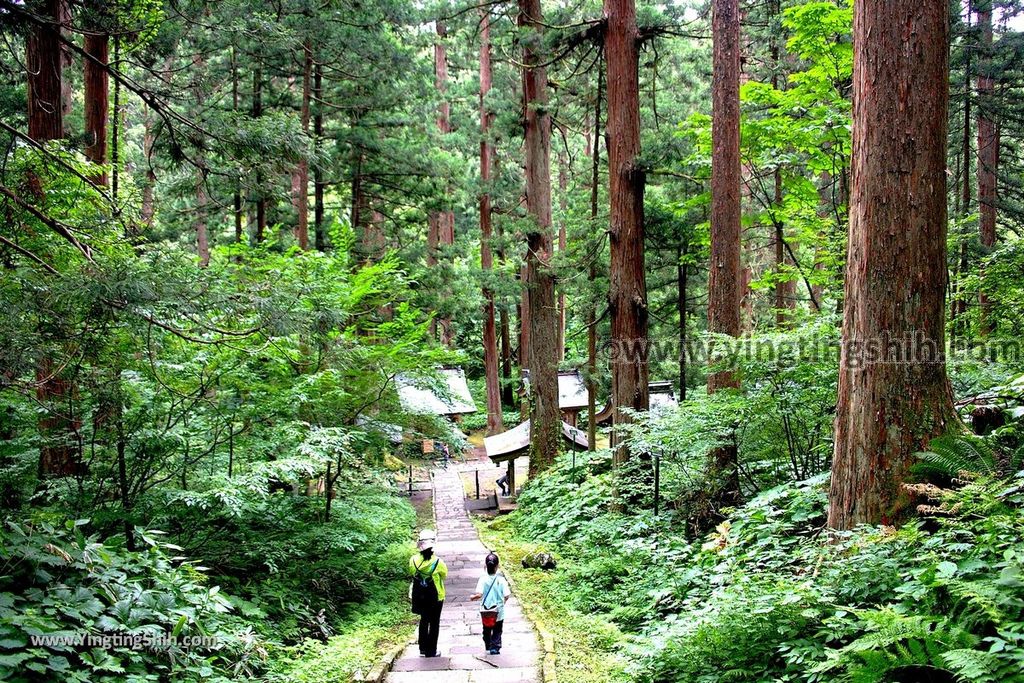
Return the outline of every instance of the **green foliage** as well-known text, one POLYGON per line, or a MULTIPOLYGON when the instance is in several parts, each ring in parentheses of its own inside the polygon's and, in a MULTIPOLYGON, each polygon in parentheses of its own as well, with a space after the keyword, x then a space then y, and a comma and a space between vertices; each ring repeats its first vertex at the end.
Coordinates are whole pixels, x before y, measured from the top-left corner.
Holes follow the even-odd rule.
POLYGON ((559 556, 559 570, 545 588, 574 609, 587 604, 631 635, 630 674, 634 681, 706 682, 959 680, 1009 681, 1018 676, 1024 624, 1024 509, 1024 473, 1011 480, 983 477, 942 494, 932 516, 899 529, 866 527, 833 537, 823 533, 827 476, 767 490, 734 511, 710 535, 689 542, 683 537, 679 512, 670 508, 657 521, 644 509, 621 515, 610 512, 610 474, 601 470, 601 457, 585 460, 581 471, 600 472, 580 481, 564 455, 550 472, 531 482, 521 499, 522 505, 505 526, 519 538, 548 544, 559 556))
POLYGON ((265 644, 242 620, 229 615, 232 600, 209 583, 201 568, 168 554, 181 548, 158 541, 154 531, 139 535, 147 547, 137 552, 83 534, 89 520, 70 521, 62 528, 40 521, 16 523, 8 518, 0 534, 0 557, 3 563, 0 585, 0 676, 10 681, 142 681, 163 678, 184 681, 224 681, 260 671, 265 644), (123 646, 103 647, 100 640, 89 642, 89 638, 121 637, 123 646), (212 639, 201 646, 192 647, 187 640, 201 636, 212 639), (138 639, 140 646, 131 646, 129 639, 138 639))
MULTIPOLYGON (((722 391, 709 395, 702 391, 690 391, 690 398, 676 409, 637 417, 634 425, 625 429, 631 450, 660 456, 662 497, 672 503, 682 518, 695 518, 707 513, 707 491, 713 487, 707 480, 707 452, 719 446, 735 446, 738 452, 744 492, 751 495, 784 482, 809 478, 830 468, 832 450, 832 426, 838 379, 838 338, 834 321, 824 316, 798 330, 747 335, 740 340, 715 339, 716 348, 722 355, 721 366, 730 368, 740 379, 743 391, 722 391)), ((651 505, 650 472, 638 471, 634 486, 620 476, 619 491, 639 493, 645 507, 651 505)))
POLYGON ((376 665, 389 649, 407 642, 412 631, 415 617, 411 615, 406 597, 407 581, 380 582, 362 605, 351 610, 339 627, 337 633, 325 641, 310 639, 295 646, 271 649, 266 679, 267 683, 348 683, 356 672, 366 672, 376 665))
POLYGON ((919 469, 926 473, 936 473, 951 479, 958 477, 974 475, 997 476, 1020 470, 1024 463, 1024 450, 1020 449, 1010 454, 1004 453, 984 438, 965 435, 948 435, 931 440, 928 445, 929 450, 916 454, 923 461, 919 469))
POLYGON ((381 482, 362 484, 347 483, 332 504, 330 520, 323 521, 323 499, 279 493, 263 497, 214 495, 205 502, 196 500, 187 509, 169 517, 168 526, 181 529, 180 543, 194 545, 211 571, 229 592, 245 600, 247 607, 264 620, 258 627, 277 641, 294 642, 306 637, 324 639, 345 623, 350 608, 375 597, 380 585, 403 576, 408 542, 414 523, 414 512, 408 502, 385 490, 381 482), (192 539, 198 534, 202 544, 192 539))

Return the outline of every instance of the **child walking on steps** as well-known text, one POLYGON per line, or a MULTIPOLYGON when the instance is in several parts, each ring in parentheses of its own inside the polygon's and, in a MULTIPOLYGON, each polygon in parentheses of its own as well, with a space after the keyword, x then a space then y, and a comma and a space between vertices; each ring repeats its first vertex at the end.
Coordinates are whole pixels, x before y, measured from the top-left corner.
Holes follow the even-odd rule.
POLYGON ((481 600, 480 612, 483 626, 483 637, 485 648, 489 654, 495 655, 500 654, 502 643, 502 635, 505 603, 511 595, 507 582, 502 575, 498 573, 499 559, 495 552, 490 552, 485 559, 485 566, 486 572, 478 580, 475 593, 470 596, 470 600, 481 600))

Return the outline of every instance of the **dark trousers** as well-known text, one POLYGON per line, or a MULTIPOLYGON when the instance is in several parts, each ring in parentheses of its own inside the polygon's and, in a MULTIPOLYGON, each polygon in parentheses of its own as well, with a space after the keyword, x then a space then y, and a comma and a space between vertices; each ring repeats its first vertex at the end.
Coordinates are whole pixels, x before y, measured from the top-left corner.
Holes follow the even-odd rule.
POLYGON ((498 620, 493 627, 483 627, 483 638, 486 650, 501 650, 502 644, 503 620, 498 620))
POLYGON ((421 654, 428 656, 436 654, 439 631, 440 616, 443 608, 443 601, 438 601, 434 607, 428 608, 420 616, 419 630, 418 635, 419 649, 421 654))

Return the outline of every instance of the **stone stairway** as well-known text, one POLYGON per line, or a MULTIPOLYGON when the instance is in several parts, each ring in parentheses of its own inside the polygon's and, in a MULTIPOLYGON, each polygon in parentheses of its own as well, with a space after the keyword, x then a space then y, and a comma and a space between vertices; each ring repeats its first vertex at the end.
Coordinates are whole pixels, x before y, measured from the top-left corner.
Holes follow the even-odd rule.
POLYGON ((482 543, 465 510, 463 484, 459 473, 454 465, 446 469, 435 470, 433 476, 434 493, 433 500, 437 529, 435 553, 445 561, 449 571, 446 583, 446 598, 441 617, 438 647, 441 657, 428 658, 420 657, 417 644, 411 644, 396 660, 386 679, 389 683, 501 683, 527 682, 537 683, 541 680, 539 647, 535 632, 523 613, 515 595, 506 603, 502 655, 489 655, 484 648, 478 602, 470 602, 469 597, 475 589, 477 580, 484 570, 484 559, 488 551, 482 543))

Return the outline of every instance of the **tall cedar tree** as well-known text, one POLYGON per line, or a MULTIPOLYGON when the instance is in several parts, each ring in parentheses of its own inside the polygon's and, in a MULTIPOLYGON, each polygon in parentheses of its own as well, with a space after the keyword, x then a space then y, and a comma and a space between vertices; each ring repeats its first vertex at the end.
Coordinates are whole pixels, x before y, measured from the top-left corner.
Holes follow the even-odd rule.
MULTIPOLYGON (((596 419, 597 381, 597 306, 595 301, 591 301, 587 309, 587 323, 588 337, 587 341, 588 369, 587 389, 588 393, 588 449, 592 451, 596 450, 596 440, 597 428, 596 419)), ((590 221, 596 225, 598 212, 601 130, 601 109, 604 92, 604 71, 602 62, 604 57, 603 52, 599 57, 597 75, 591 154, 590 207, 590 221)), ((591 258, 588 270, 588 284, 591 290, 597 278, 597 268, 596 259, 591 258)))
POLYGON ((63 138, 64 130, 63 104, 62 100, 63 68, 60 29, 61 17, 65 15, 64 0, 38 0, 29 4, 28 8, 39 16, 39 21, 32 24, 26 43, 27 100, 28 116, 28 133, 31 138, 40 143, 63 138))
MULTIPOLYGON (((961 151, 958 165, 962 170, 959 175, 961 185, 957 197, 957 205, 959 209, 959 218, 965 222, 971 211, 972 195, 972 186, 970 169, 972 122, 971 90, 972 50, 968 40, 964 40, 962 51, 964 57, 963 78, 963 134, 961 140, 961 151)), ((951 335, 957 335, 963 328, 962 316, 966 313, 968 301, 961 279, 968 269, 968 241, 961 236, 959 240, 958 255, 955 268, 956 275, 954 296, 950 309, 951 335)), ((964 26, 965 34, 970 35, 973 6, 972 0, 968 0, 965 7, 964 26)))
MULTIPOLYGON (((447 32, 445 21, 438 19, 436 23, 437 38, 434 47, 435 85, 440 102, 436 122, 443 139, 451 131, 450 118, 450 103, 446 100, 448 81, 447 50, 445 43, 447 32)), ((438 247, 454 245, 455 220, 453 211, 447 208, 431 212, 428 219, 427 254, 427 263, 432 266, 437 263, 438 247)), ((436 324, 432 323, 434 334, 440 333, 440 342, 449 347, 453 342, 453 332, 451 326, 451 319, 447 317, 440 317, 436 324)))
MULTIPOLYGON (((991 0, 978 0, 977 9, 979 40, 979 72, 977 78, 978 113, 977 118, 977 165, 980 245, 988 253, 994 248, 996 241, 997 196, 997 173, 999 161, 999 138, 997 124, 994 119, 994 104, 993 100, 994 80, 992 70, 993 22, 991 0)), ((991 332, 990 304, 984 291, 979 298, 982 333, 991 332)))
MULTIPOLYGON (((787 266, 785 228, 782 216, 783 210, 783 184, 782 169, 780 165, 775 170, 773 175, 774 191, 770 215, 773 225, 773 236, 776 279, 774 290, 774 307, 776 311, 776 325, 781 328, 791 324, 796 303, 796 281, 787 276, 785 270, 787 266)), ((784 88, 783 68, 784 56, 782 48, 783 37, 773 31, 770 38, 771 74, 771 86, 776 89, 784 88)), ((771 24, 781 19, 782 11, 781 0, 771 0, 768 7, 771 14, 771 24)))
MULTIPOLYGON (((493 269, 491 203, 489 185, 491 178, 491 158, 493 153, 489 135, 492 115, 488 110, 486 100, 492 84, 489 21, 489 9, 484 7, 481 11, 481 41, 479 61, 480 90, 479 95, 480 125, 481 136, 480 147, 480 171, 482 190, 479 200, 481 239, 481 266, 485 278, 489 278, 493 269)), ((487 406, 487 434, 492 435, 503 431, 502 412, 498 366, 497 332, 495 318, 495 295, 486 279, 483 290, 484 307, 483 348, 487 406)))
MULTIPOLYGON (((63 0, 41 0, 28 7, 40 17, 40 22, 32 24, 26 43, 28 135, 39 144, 63 138, 64 125, 62 92, 63 68, 60 31, 65 9, 63 0)), ((78 429, 78 421, 72 413, 74 386, 50 356, 42 356, 37 367, 37 398, 46 411, 39 420, 39 431, 43 441, 40 450, 39 473, 42 478, 73 475, 77 469, 78 457, 74 436, 78 429)), ((40 196, 32 201, 42 200, 42 179, 35 177, 30 179, 30 188, 40 196)))
POLYGON ((518 21, 523 30, 523 71, 526 203, 531 223, 528 229, 527 244, 525 289, 528 293, 526 311, 529 345, 525 350, 529 361, 531 392, 531 443, 530 466, 531 474, 537 473, 552 463, 557 455, 561 430, 557 380, 558 362, 557 338, 558 312, 555 294, 555 278, 551 263, 554 243, 552 225, 550 173, 550 152, 551 122, 548 110, 547 78, 542 56, 543 17, 540 0, 520 0, 518 21))
MULTIPOLYGON (((319 163, 314 166, 313 172, 314 194, 314 220, 315 246, 318 251, 325 251, 327 247, 327 238, 325 220, 325 193, 326 185, 322 165, 319 163)), ((324 141, 324 121, 322 101, 323 97, 323 67, 317 60, 314 64, 313 87, 314 110, 313 119, 313 129, 315 153, 318 159, 322 153, 324 141)))
POLYGON ((904 516, 909 500, 900 488, 917 453, 930 439, 957 425, 944 359, 947 213, 946 180, 949 2, 910 0, 862 0, 854 5, 854 87, 852 184, 842 348, 828 523, 833 529, 849 529, 860 523, 894 523, 904 516), (879 349, 888 352, 881 362, 865 362, 867 355, 879 349), (908 357, 904 349, 911 344, 916 353, 908 357))
MULTIPOLYGON (((107 69, 109 53, 109 37, 101 21, 102 2, 89 2, 86 6, 89 13, 89 21, 83 41, 84 116, 86 138, 85 157, 94 163, 103 166, 107 161, 107 131, 109 100, 109 81, 107 69)), ((108 181, 106 170, 95 175, 94 180, 97 184, 105 186, 108 181)))
MULTIPOLYGON (((605 0, 604 7, 606 26, 605 44, 607 65, 607 126, 610 206, 610 267, 609 298, 612 343, 615 349, 612 365, 613 426, 617 429, 633 420, 622 409, 647 410, 649 404, 647 347, 648 327, 648 307, 645 274, 643 201, 645 178, 638 161, 640 149, 639 78, 638 73, 639 41, 634 0, 605 0)), ((614 454, 615 463, 620 463, 629 458, 628 450, 620 446, 614 454)))
MULTIPOLYGON (((741 294, 740 244, 741 193, 739 83, 740 79, 740 17, 738 0, 714 0, 712 34, 713 39, 712 128, 713 146, 711 180, 711 247, 708 292, 708 331, 738 337, 741 332, 740 300, 741 294)), ((724 445, 712 450, 709 460, 710 470, 715 482, 715 496, 722 504, 735 504, 740 498, 737 452, 736 446, 724 445)), ((738 378, 729 370, 708 374, 708 392, 738 387, 738 378)))
MULTIPOLYGON (((305 251, 309 249, 308 203, 309 161, 304 155, 299 161, 293 175, 293 201, 297 219, 295 233, 299 248, 305 251)), ((307 38, 302 45, 303 59, 302 87, 300 109, 300 122, 304 135, 308 137, 310 132, 311 105, 313 61, 312 41, 307 38)))
MULTIPOLYGON (((197 155, 196 176, 196 203, 193 224, 196 235, 196 242, 199 265, 204 268, 208 266, 210 259, 209 234, 207 221, 210 201, 207 189, 206 164, 205 155, 201 152, 197 155)), ((197 51, 193 56, 194 95, 196 107, 202 107, 205 97, 203 86, 203 80, 205 76, 205 62, 203 53, 197 51)))

